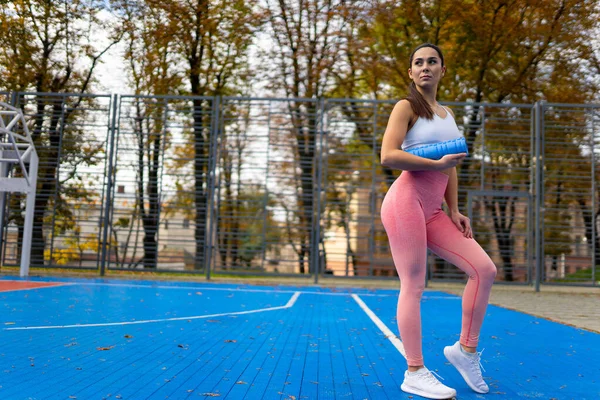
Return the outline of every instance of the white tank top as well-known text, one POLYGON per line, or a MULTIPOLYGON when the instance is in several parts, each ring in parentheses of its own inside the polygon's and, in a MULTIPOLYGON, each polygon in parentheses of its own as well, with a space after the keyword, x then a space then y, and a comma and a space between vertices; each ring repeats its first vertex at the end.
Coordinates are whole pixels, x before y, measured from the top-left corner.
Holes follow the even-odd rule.
POLYGON ((407 133, 401 147, 404 150, 414 147, 424 145, 460 138, 462 136, 451 113, 446 109, 447 116, 443 119, 434 112, 434 118, 431 120, 419 117, 415 123, 407 133))

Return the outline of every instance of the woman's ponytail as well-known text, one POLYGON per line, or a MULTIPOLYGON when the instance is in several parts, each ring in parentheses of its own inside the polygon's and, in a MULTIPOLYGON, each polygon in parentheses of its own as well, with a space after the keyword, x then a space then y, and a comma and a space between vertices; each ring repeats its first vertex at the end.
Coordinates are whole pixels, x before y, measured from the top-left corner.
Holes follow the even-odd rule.
POLYGON ((409 102, 414 113, 418 116, 430 120, 434 118, 434 114, 432 109, 428 102, 424 98, 421 93, 417 90, 416 85, 413 80, 409 86, 409 93, 406 98, 409 102))

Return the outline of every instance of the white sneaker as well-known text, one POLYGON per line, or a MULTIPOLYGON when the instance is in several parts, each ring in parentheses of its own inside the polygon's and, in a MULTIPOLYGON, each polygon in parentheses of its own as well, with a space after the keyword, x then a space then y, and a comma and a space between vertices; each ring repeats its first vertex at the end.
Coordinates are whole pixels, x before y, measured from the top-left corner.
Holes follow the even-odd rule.
POLYGON ((432 399, 448 399, 456 396, 456 390, 442 384, 426 367, 423 367, 417 371, 413 372, 406 371, 404 381, 401 386, 401 389, 405 392, 432 399))
POLYGON ((471 389, 478 393, 489 393, 489 388, 482 376, 481 369, 483 367, 480 361, 481 352, 471 354, 464 351, 461 346, 460 342, 457 341, 453 346, 448 346, 444 348, 444 355, 448 360, 458 371, 471 389))

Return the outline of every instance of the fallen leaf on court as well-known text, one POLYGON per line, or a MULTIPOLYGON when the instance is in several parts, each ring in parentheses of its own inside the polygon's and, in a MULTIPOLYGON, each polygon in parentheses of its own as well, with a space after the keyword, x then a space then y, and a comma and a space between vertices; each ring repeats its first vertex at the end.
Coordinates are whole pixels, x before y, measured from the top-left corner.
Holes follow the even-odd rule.
POLYGON ((235 343, 238 341, 234 340, 224 340, 225 343, 235 343))
POLYGON ((285 400, 296 400, 296 397, 292 395, 288 395, 290 396, 285 400))
POLYGON ((131 335, 127 335, 129 334, 123 336, 128 339, 133 338, 133 336, 131 335))
POLYGON ((194 294, 198 295, 202 295, 202 293, 201 292, 197 292, 194 294))
POLYGON ((248 383, 243 381, 240 381, 236 382, 236 384, 246 384, 248 383))
POLYGON ((111 349, 115 347, 114 344, 113 346, 105 347, 97 347, 97 350, 102 351, 110 350, 111 349))
POLYGON ((5 325, 13 325, 16 323, 14 322, 5 322, 5 325))
POLYGON ((220 394, 214 393, 203 393, 202 396, 213 397, 220 397, 220 394))

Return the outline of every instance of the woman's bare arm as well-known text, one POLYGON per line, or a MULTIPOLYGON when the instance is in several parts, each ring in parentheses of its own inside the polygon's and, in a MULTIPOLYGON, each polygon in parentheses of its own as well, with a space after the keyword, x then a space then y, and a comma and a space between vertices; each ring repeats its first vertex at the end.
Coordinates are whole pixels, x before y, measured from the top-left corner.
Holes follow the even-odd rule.
POLYGON ((443 170, 455 166, 465 155, 449 155, 445 156, 440 160, 432 160, 420 157, 401 150, 401 146, 405 138, 413 112, 409 102, 406 100, 402 100, 395 105, 391 114, 382 140, 381 157, 381 164, 389 168, 410 171, 439 170, 443 170))

